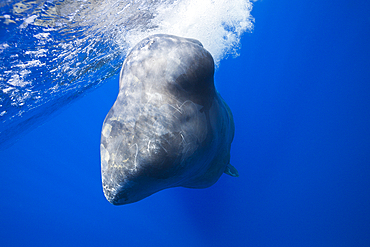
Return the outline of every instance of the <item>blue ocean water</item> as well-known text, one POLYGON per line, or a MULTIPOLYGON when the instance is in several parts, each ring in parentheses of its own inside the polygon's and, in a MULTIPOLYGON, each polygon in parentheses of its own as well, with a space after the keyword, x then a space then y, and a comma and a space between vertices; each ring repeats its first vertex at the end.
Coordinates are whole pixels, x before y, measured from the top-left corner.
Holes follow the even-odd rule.
MULTIPOLYGON (((15 139, 10 147, 0 149, 0 197, 0 246, 266 246, 370 246, 370 240, 370 55, 370 30, 369 3, 365 1, 284 1, 262 0, 253 3, 252 15, 255 19, 253 32, 242 34, 240 56, 227 58, 215 47, 214 54, 219 54, 220 63, 215 75, 216 87, 233 111, 236 128, 235 138, 232 145, 231 162, 239 171, 239 179, 223 175, 213 187, 201 190, 178 188, 164 190, 136 203, 118 207, 113 206, 105 200, 101 186, 99 149, 101 125, 118 92, 118 58, 124 57, 125 53, 118 53, 103 67, 93 67, 84 74, 79 73, 77 68, 85 68, 83 62, 94 63, 94 57, 74 61, 78 73, 72 75, 81 84, 69 83, 66 87, 72 87, 73 94, 66 93, 66 102, 43 93, 51 103, 36 111, 42 115, 39 120, 32 121, 28 131, 12 127, 9 131, 22 132, 5 136, 15 139), (79 84, 95 90, 75 90, 79 84), (70 99, 83 95, 66 106, 70 99), (51 116, 47 109, 57 111, 51 116), (108 78, 100 81, 100 76, 108 78)), ((117 43, 105 43, 109 38, 95 44, 99 47, 110 47, 114 54, 117 43)), ((99 48, 94 55, 103 57, 109 53, 99 48)), ((40 53, 38 59, 45 64, 52 53, 45 57, 40 53)), ((2 24, 1 34, 12 28, 9 24, 2 24)), ((26 88, 15 84, 17 77, 13 77, 13 87, 26 88)), ((37 67, 32 71, 24 76, 37 74, 37 67)), ((68 60, 55 61, 60 67, 68 60)), ((32 116, 33 112, 25 110, 24 116, 32 116)), ((41 67, 44 73, 54 68, 41 67)), ((173 1, 161 1, 168 5, 173 1)))

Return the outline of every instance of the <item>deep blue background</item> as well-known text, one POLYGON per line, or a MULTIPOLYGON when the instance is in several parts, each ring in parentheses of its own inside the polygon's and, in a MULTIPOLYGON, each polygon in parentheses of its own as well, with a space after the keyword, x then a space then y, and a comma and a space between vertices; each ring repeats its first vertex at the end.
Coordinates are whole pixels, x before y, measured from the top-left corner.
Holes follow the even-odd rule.
POLYGON ((240 58, 223 60, 215 76, 217 88, 233 111, 236 127, 231 162, 239 170, 240 178, 233 178, 225 175, 210 189, 198 190, 178 188, 162 191, 140 202, 120 207, 111 206, 104 198, 101 187, 99 150, 101 125, 118 92, 118 77, 114 78, 98 89, 60 111, 58 115, 24 136, 10 148, 0 151, 0 228, 0 246, 264 246, 370 246, 370 1, 284 1, 264 0, 256 2, 252 14, 256 19, 254 33, 244 35, 240 58))

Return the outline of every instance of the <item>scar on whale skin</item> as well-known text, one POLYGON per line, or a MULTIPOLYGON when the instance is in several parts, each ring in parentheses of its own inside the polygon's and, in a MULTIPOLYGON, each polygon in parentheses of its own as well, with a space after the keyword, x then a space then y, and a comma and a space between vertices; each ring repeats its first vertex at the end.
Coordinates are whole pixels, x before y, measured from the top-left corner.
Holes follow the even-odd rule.
POLYGON ((180 186, 190 188, 205 188, 214 184, 223 173, 237 177, 239 172, 230 164, 230 149, 234 134, 234 124, 232 114, 229 108, 216 90, 214 84, 214 61, 209 52, 203 48, 202 44, 197 40, 162 34, 150 36, 137 44, 128 55, 123 64, 120 76, 118 97, 104 120, 101 135, 101 167, 103 191, 108 201, 116 206, 135 202, 145 198, 156 192, 168 188, 180 186))

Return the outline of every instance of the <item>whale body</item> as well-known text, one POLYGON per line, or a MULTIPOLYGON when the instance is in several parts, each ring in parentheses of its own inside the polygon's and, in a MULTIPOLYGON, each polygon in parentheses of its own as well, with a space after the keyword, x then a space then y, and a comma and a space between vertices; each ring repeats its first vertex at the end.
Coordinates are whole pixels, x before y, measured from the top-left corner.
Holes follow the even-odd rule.
POLYGON ((163 189, 180 186, 190 188, 205 188, 214 184, 224 172, 229 175, 237 177, 239 172, 230 164, 230 149, 234 134, 234 124, 232 114, 229 108, 216 90, 214 84, 214 62, 212 56, 197 40, 162 34, 148 37, 137 44, 126 57, 121 70, 119 82, 119 93, 117 99, 104 120, 101 135, 101 170, 104 195, 109 202, 115 205, 121 205, 135 202, 145 198, 163 189))

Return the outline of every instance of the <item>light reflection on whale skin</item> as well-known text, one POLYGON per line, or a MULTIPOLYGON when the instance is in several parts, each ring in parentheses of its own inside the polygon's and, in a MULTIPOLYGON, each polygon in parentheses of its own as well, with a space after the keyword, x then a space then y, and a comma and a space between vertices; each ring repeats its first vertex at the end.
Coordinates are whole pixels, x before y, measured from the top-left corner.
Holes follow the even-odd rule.
POLYGON ((236 169, 230 165, 230 149, 234 134, 234 126, 231 111, 215 89, 214 82, 214 62, 212 57, 199 41, 170 35, 153 35, 139 42, 129 54, 123 64, 120 76, 120 91, 115 103, 107 115, 102 128, 101 141, 101 157, 102 181, 104 193, 108 201, 115 205, 121 205, 135 202, 163 189, 180 186, 191 188, 206 188, 215 183, 224 172, 232 176, 238 176, 236 169))

